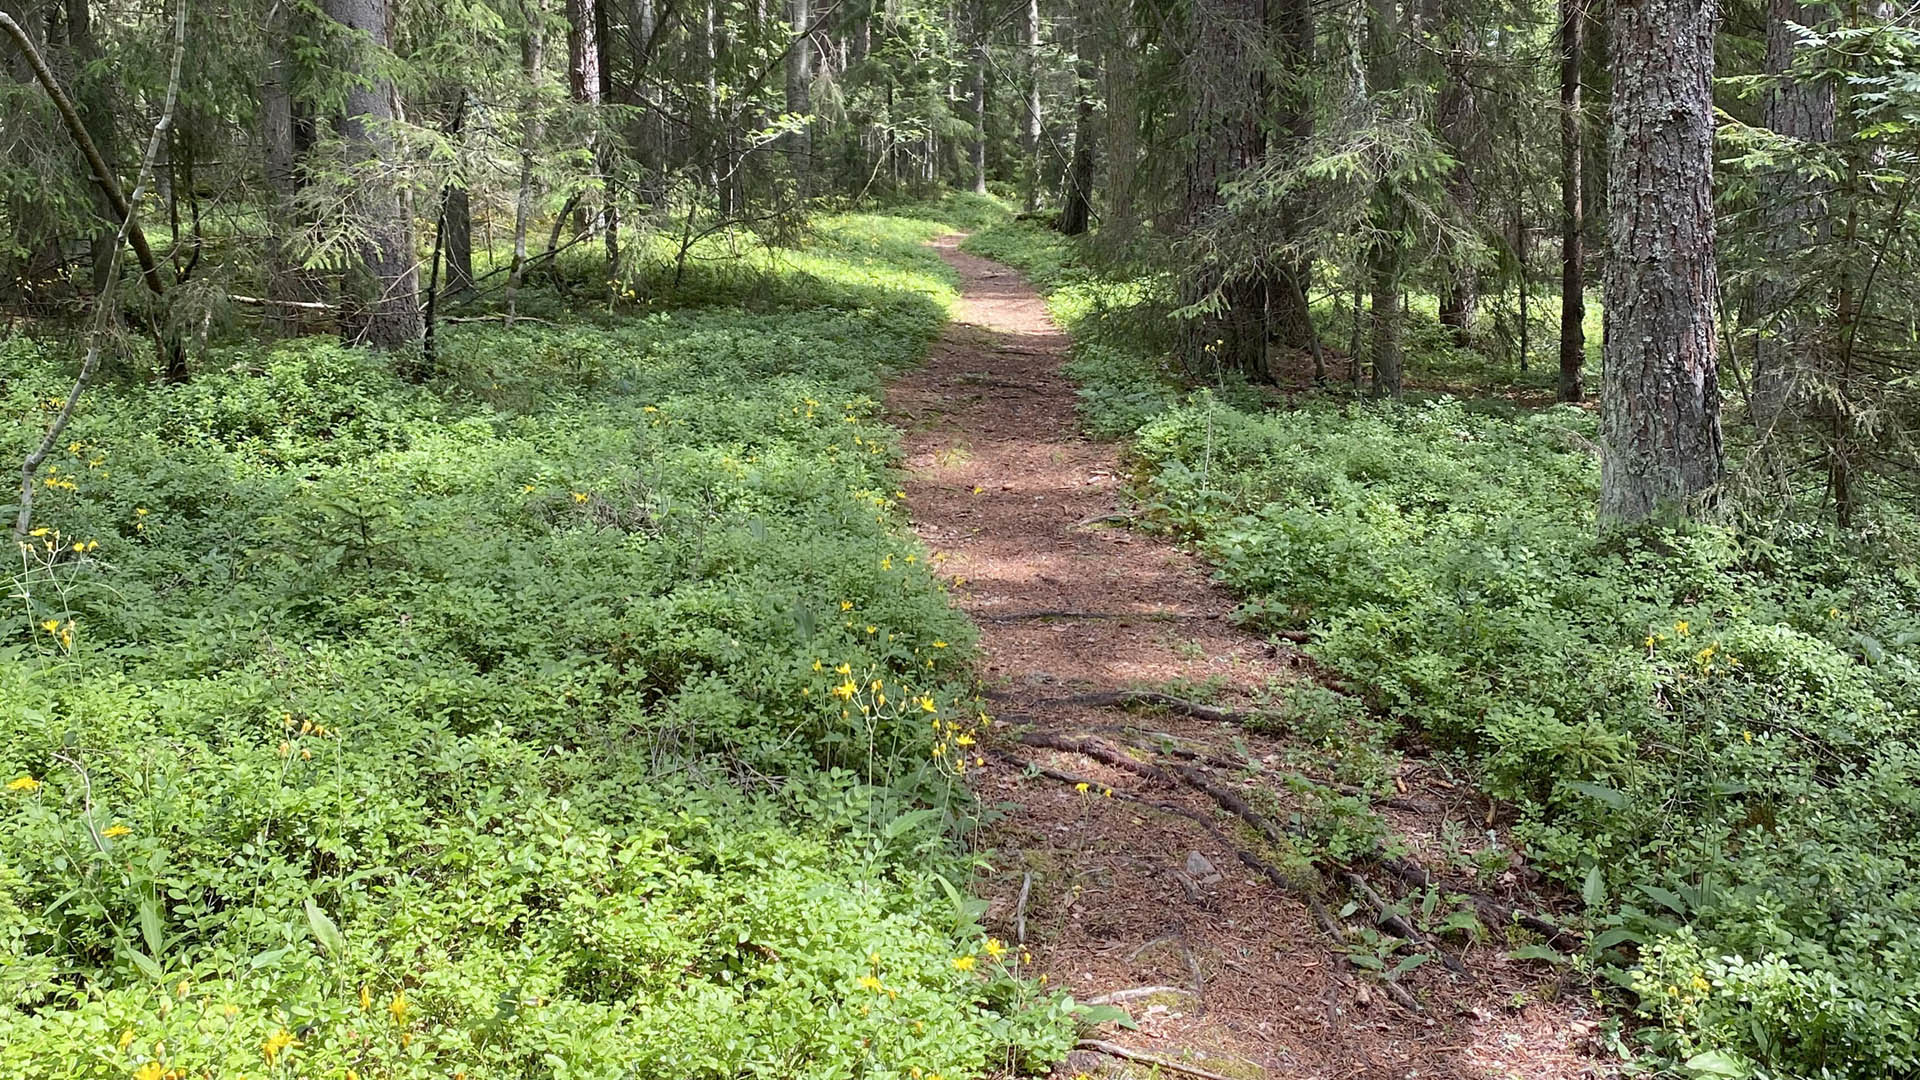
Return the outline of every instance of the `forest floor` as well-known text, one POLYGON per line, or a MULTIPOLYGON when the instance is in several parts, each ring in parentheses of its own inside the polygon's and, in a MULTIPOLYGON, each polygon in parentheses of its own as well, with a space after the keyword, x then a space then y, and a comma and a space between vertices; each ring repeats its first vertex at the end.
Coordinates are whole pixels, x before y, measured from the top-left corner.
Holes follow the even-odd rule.
MULTIPOLYGON (((975 886, 991 903, 988 925, 1032 956, 1028 969, 1086 1002, 1114 994, 1139 1027, 1100 1034, 1112 1046, 1182 1063, 1183 1070, 1228 1077, 1560 1078, 1610 1074, 1594 1042, 1601 1014, 1543 963, 1510 960, 1507 941, 1440 944, 1451 964, 1427 963, 1400 979, 1419 1011, 1393 1000, 1378 975, 1358 970, 1327 935, 1303 892, 1283 890, 1240 861, 1248 827, 1191 784, 1172 782, 1176 767, 1245 796, 1276 821, 1303 812, 1286 771, 1315 772, 1299 741, 1225 717, 1127 711, 1117 693, 1160 690, 1243 714, 1316 671, 1304 655, 1238 628, 1229 617, 1235 601, 1210 581, 1206 566, 1164 539, 1124 528, 1126 474, 1121 447, 1082 435, 1073 385, 1059 372, 1068 344, 1039 295, 1011 268, 959 251, 957 235, 935 245, 964 280, 962 302, 925 366, 898 380, 888 396, 892 418, 906 433, 907 499, 917 531, 953 580, 955 601, 982 629, 983 680, 1001 732, 970 779, 982 805, 999 810, 976 839, 992 868, 975 886), (1064 748, 1093 738, 1108 762, 1064 748), (1115 752, 1159 775, 1114 766, 1115 752)), ((1483 835, 1500 824, 1498 811, 1435 765, 1410 758, 1397 764, 1399 797, 1378 808, 1390 829, 1429 867, 1440 863, 1444 836, 1483 835)), ((1103 1051, 1078 1050, 1059 1074, 1149 1075, 1152 1068, 1103 1051)), ((1486 887, 1533 907, 1529 873, 1519 865, 1486 887)))

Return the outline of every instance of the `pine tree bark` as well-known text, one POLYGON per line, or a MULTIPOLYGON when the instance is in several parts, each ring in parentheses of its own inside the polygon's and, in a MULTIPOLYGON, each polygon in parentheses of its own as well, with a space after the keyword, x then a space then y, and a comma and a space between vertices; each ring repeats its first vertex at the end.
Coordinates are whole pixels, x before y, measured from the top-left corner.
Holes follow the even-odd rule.
POLYGON ((522 36, 522 73, 525 79, 522 100, 520 166, 515 208, 512 255, 505 292, 506 308, 506 325, 511 326, 516 313, 517 293, 523 283, 527 260, 527 232, 530 225, 534 196, 534 160, 542 129, 537 86, 542 64, 543 35, 540 23, 543 15, 537 4, 529 4, 526 13, 529 23, 522 36))
MULTIPOLYGON (((425 328, 420 306, 413 219, 402 189, 386 172, 397 154, 389 129, 399 116, 397 90, 389 79, 374 77, 350 81, 340 126, 353 164, 367 172, 369 178, 357 184, 353 196, 354 209, 367 236, 361 247, 360 279, 343 304, 342 332, 350 341, 395 350, 418 348, 425 328)), ((351 47, 362 55, 354 70, 375 71, 378 67, 365 59, 364 52, 388 47, 391 19, 386 0, 322 0, 324 13, 350 31, 351 47)))
POLYGON ((1107 209, 1103 219, 1103 236, 1122 237, 1131 232, 1136 222, 1135 199, 1135 172, 1139 168, 1137 98, 1139 93, 1135 57, 1141 47, 1141 35, 1134 25, 1131 4, 1123 4, 1120 9, 1123 18, 1104 56, 1106 99, 1105 141, 1107 173, 1104 188, 1107 209))
POLYGON ((1083 14, 1078 37, 1075 77, 1076 88, 1074 144, 1066 181, 1059 231, 1066 235, 1083 235, 1091 225, 1095 156, 1094 94, 1096 75, 1093 51, 1097 48, 1094 34, 1083 14))
MULTIPOLYGON (((1265 28, 1261 0, 1197 0, 1191 5, 1185 64, 1187 151, 1183 202, 1179 226, 1188 234, 1204 229, 1223 209, 1222 184, 1259 159, 1265 148, 1259 112, 1266 102, 1266 87, 1252 46, 1265 28)), ((1214 297, 1218 312, 1187 320, 1182 351, 1189 372, 1210 378, 1223 369, 1262 374, 1265 370, 1269 287, 1267 277, 1236 267, 1233 273, 1204 261, 1183 277, 1180 289, 1182 305, 1193 306, 1214 297)))
MULTIPOLYGON (((290 73, 289 2, 270 2, 265 30, 266 61, 261 82, 261 121, 265 177, 271 204, 268 223, 266 292, 269 298, 280 300, 303 300, 294 248, 295 202, 298 192, 296 168, 297 157, 290 73)), ((290 334, 298 328, 297 309, 275 306, 266 313, 281 334, 290 334)))
MULTIPOLYGON (((1759 194, 1766 202, 1760 210, 1770 258, 1755 284, 1753 300, 1759 331, 1754 343, 1752 420, 1763 433, 1775 427, 1792 398, 1801 372, 1811 365, 1807 353, 1818 347, 1820 328, 1795 310, 1797 283, 1785 270, 1793 255, 1825 239, 1830 184, 1791 166, 1775 170, 1759 194)), ((1834 20, 1834 9, 1827 3, 1800 4, 1797 0, 1773 0, 1769 3, 1765 73, 1777 80, 1763 102, 1762 125, 1778 135, 1811 146, 1833 141, 1836 128, 1836 100, 1831 82, 1795 78, 1792 65, 1801 48, 1792 24, 1820 28, 1834 20)))
MULTIPOLYGON (((810 98, 813 73, 813 47, 809 30, 812 17, 809 0, 787 0, 789 23, 795 36, 786 55, 785 82, 785 107, 789 114, 805 117, 811 112, 810 98)), ((799 195, 804 198, 808 193, 812 151, 811 126, 803 126, 789 135, 787 145, 791 169, 796 181, 799 195)))
POLYGON ((1560 0, 1558 41, 1560 53, 1560 115, 1561 275, 1558 401, 1576 403, 1584 398, 1585 321, 1584 214, 1582 165, 1584 157, 1583 89, 1585 0, 1560 0))
POLYGON ((977 36, 970 57, 969 88, 972 128, 968 150, 972 192, 982 195, 987 194, 987 74, 986 11, 984 5, 976 0, 973 10, 972 32, 977 36))
POLYGON ((1711 87, 1715 20, 1715 0, 1640 0, 1614 6, 1611 37, 1613 82, 1609 182, 1609 247, 1604 280, 1606 322, 1602 387, 1603 460, 1600 511, 1603 520, 1633 522, 1661 512, 1684 512, 1721 479, 1722 459, 1715 325, 1717 283, 1711 181, 1713 122, 1711 87))

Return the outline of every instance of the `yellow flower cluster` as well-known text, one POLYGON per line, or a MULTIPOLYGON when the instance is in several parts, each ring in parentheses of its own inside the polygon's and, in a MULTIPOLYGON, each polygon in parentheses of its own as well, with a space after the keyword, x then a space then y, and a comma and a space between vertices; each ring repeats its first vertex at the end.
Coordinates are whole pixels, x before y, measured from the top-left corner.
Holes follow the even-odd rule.
POLYGON ((70 618, 63 623, 57 619, 50 618, 40 622, 40 628, 56 640, 64 651, 71 652, 77 626, 74 620, 70 618))
POLYGON ((30 793, 38 790, 42 785, 40 781, 27 774, 14 779, 6 784, 6 789, 13 792, 30 793))

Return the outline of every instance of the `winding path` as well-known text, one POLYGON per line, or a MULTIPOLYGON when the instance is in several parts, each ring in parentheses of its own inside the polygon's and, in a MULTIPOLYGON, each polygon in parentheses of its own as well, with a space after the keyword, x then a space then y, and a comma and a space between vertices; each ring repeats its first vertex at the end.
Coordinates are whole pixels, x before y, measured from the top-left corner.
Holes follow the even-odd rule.
MULTIPOLYGON (((1194 823, 1125 798, 1128 793, 1210 814, 1218 808, 1193 795, 1071 753, 1016 746, 971 775, 979 798, 1008 811, 980 838, 994 870, 975 886, 993 901, 989 924, 1010 941, 1023 935, 1034 968, 1081 999, 1128 988, 1176 987, 1127 1001, 1140 1029, 1106 1036, 1129 1047, 1230 1077, 1522 1077, 1532 1079, 1597 1075, 1601 1064, 1591 1051, 1592 1019, 1574 1005, 1548 1002, 1538 966, 1514 964, 1490 946, 1469 950, 1465 977, 1429 964, 1409 980, 1428 1005, 1419 1015, 1387 1001, 1374 982, 1341 962, 1301 901, 1250 874, 1220 842, 1194 823), (1029 773, 1022 760, 1093 782, 1091 790, 1029 773)), ((1094 692, 1170 684, 1227 706, 1255 707, 1304 674, 1304 658, 1240 630, 1226 617, 1234 605, 1194 558, 1161 539, 1117 527, 1111 519, 1126 503, 1120 448, 1082 435, 1072 385, 1059 371, 1068 344, 1037 293, 1013 270, 959 250, 959 236, 935 244, 964 281, 961 305, 924 367, 898 380, 888 396, 893 419, 906 433, 907 499, 917 531, 955 582, 954 601, 981 626, 984 682, 1000 721, 1045 732, 1164 747, 1172 741, 1223 757, 1294 768, 1315 750, 1225 724, 1172 716, 1142 716, 1072 699, 1094 692)), ((1114 1056, 1081 1051, 1060 1075, 1128 1068, 1114 1056)), ((1405 814, 1394 825, 1417 840, 1438 823, 1405 814)))

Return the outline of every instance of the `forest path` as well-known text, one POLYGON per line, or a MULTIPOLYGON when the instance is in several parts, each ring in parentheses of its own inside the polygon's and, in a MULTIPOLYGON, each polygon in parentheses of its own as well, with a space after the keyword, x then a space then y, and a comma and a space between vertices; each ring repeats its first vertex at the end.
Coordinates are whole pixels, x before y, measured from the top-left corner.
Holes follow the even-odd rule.
MULTIPOLYGON (((1464 976, 1431 962, 1405 979, 1427 1006, 1417 1014, 1388 1000, 1379 982, 1342 962, 1305 903, 1241 866, 1228 843, 1245 843, 1245 829, 1188 786, 1155 781, 1068 750, 1037 748, 998 734, 968 778, 983 805, 1006 810, 979 838, 993 868, 975 887, 992 901, 988 925, 1031 955, 1026 969, 1081 999, 1154 985, 1178 990, 1123 998, 1140 1029, 1102 1036, 1136 1050, 1228 1077, 1371 1077, 1544 1078, 1594 1075, 1605 1068, 1589 1051, 1595 1023, 1576 1003, 1553 1002, 1539 966, 1512 963, 1494 946, 1468 949, 1464 976), (1213 819, 1217 832, 1164 808, 1170 806, 1213 819), (1033 776, 1024 763, 1040 764, 1061 777, 1033 776)), ((982 674, 1000 730, 1146 747, 1145 760, 1174 745, 1217 758, 1253 762, 1251 786, 1283 808, 1299 801, 1264 768, 1278 762, 1310 771, 1315 750, 1232 723, 1166 714, 1147 716, 1073 698, 1104 692, 1172 686, 1179 695, 1237 708, 1305 675, 1304 658, 1239 629, 1227 618, 1234 600, 1210 583, 1205 566, 1167 542, 1103 522, 1126 505, 1120 448, 1082 435, 1073 387, 1059 371, 1068 343, 1035 291, 1012 269, 961 251, 957 234, 934 244, 964 280, 961 305, 924 366, 895 382, 887 405, 905 435, 907 500, 916 530, 954 581, 954 601, 982 627, 982 674)), ((1393 825, 1432 840, 1447 812, 1467 821, 1483 812, 1464 792, 1408 768, 1415 795, 1437 790, 1447 806, 1393 825)), ((1083 1049, 1058 1074, 1148 1075, 1149 1069, 1083 1049)))

